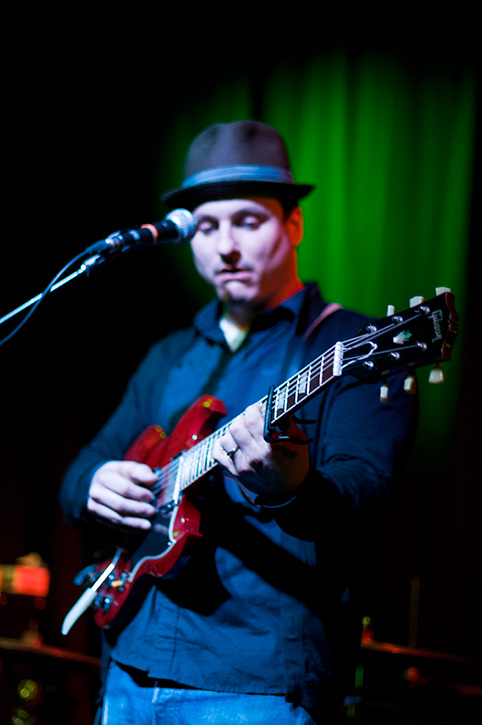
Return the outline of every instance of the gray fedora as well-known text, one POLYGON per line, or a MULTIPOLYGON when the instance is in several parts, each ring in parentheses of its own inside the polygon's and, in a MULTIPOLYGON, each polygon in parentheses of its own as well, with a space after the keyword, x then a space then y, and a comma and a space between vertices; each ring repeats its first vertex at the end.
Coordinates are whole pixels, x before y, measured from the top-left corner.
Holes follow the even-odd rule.
POLYGON ((207 128, 195 137, 187 152, 182 186, 162 194, 162 199, 170 208, 183 207, 191 210, 205 201, 228 198, 239 195, 269 196, 288 203, 295 203, 316 188, 311 185, 295 183, 290 167, 288 155, 283 139, 278 131, 265 123, 249 120, 241 120, 236 122, 215 124, 207 128))

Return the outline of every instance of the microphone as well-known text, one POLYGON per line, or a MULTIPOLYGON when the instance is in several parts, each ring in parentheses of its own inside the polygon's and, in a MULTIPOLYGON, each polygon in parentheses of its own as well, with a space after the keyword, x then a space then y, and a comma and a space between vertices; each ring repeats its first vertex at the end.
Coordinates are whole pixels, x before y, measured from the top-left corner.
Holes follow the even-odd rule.
POLYGON ((162 243, 184 244, 189 242, 196 232, 197 223, 193 215, 187 209, 176 209, 171 212, 161 221, 151 224, 145 224, 138 228, 124 230, 113 233, 108 237, 95 243, 86 249, 86 253, 90 255, 121 250, 134 246, 145 245, 154 245, 162 243))

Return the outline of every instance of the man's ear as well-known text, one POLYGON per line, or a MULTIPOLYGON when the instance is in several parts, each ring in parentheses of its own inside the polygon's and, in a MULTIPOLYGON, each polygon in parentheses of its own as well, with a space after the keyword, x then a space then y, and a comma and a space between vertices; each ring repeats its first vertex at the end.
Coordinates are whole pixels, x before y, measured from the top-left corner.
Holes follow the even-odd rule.
POLYGON ((286 227, 293 247, 298 247, 304 237, 304 219, 302 210, 300 206, 296 206, 291 211, 286 222, 286 227))

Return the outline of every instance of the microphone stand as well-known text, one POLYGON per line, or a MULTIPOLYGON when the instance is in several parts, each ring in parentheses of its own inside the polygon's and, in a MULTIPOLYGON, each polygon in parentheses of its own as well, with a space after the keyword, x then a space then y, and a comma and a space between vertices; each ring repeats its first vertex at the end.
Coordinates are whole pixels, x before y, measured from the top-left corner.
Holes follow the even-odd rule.
MULTIPOLYGON (((72 259, 54 278, 54 279, 43 292, 33 297, 29 300, 7 314, 0 319, 0 326, 21 312, 31 307, 39 304, 47 295, 63 286, 74 279, 84 274, 89 275, 91 271, 106 261, 106 257, 100 254, 94 254, 84 261, 76 271, 58 281, 55 281, 70 267, 74 264, 86 254, 85 251, 72 259)), ((34 310, 31 310, 21 323, 7 337, 0 341, 0 345, 5 342, 13 336, 27 320, 34 310)))
POLYGON ((19 325, 8 335, 0 341, 0 346, 13 337, 26 322, 43 299, 51 292, 59 288, 82 274, 87 273, 92 269, 105 261, 106 256, 118 251, 123 252, 131 248, 139 248, 143 246, 151 246, 166 238, 174 243, 189 242, 196 230, 196 222, 191 213, 184 209, 177 209, 169 213, 162 222, 152 225, 144 225, 138 229, 129 229, 115 233, 89 247, 66 264, 41 294, 37 295, 0 319, 0 326, 5 322, 30 307, 32 308, 19 325), (90 257, 83 262, 77 271, 63 278, 64 273, 86 255, 90 257))

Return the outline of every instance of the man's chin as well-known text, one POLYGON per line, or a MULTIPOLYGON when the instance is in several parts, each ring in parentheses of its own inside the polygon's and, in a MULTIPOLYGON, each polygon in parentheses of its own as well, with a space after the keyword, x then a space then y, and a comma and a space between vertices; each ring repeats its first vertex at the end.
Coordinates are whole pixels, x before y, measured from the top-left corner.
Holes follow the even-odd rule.
POLYGON ((221 286, 217 290, 218 297, 223 302, 227 304, 246 305, 250 306, 252 303, 252 295, 249 287, 239 282, 232 282, 221 286))
POLYGON ((226 309, 230 310, 230 311, 234 317, 248 321, 261 312, 264 308, 263 303, 249 297, 243 296, 237 296, 224 291, 223 296, 219 295, 220 300, 226 309))

